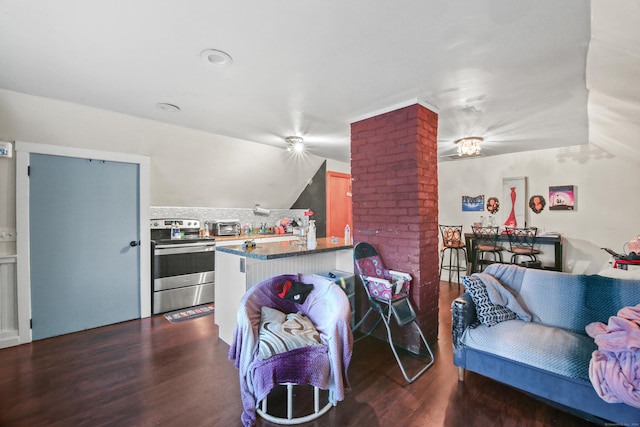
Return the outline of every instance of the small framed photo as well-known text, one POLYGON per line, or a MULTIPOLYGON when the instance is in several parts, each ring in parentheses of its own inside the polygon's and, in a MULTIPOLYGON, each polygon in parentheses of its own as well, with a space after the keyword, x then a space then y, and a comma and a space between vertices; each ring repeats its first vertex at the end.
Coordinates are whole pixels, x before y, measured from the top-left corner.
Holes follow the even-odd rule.
POLYGON ((484 211, 484 195, 479 195, 477 196, 462 196, 462 212, 480 211, 484 211))
POLYGON ((530 197, 529 202, 529 206, 532 212, 539 214, 543 210, 546 205, 546 201, 543 195, 534 195, 530 197))

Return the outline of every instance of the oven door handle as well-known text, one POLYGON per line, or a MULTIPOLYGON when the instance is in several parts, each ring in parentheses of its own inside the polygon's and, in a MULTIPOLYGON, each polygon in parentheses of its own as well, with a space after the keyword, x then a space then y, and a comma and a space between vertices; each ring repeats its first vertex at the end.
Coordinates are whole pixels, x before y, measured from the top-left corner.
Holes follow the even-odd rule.
POLYGON ((206 245, 172 244, 174 245, 160 246, 156 245, 155 250, 155 255, 170 255, 175 254, 194 253, 211 252, 215 251, 215 244, 210 245, 206 245))

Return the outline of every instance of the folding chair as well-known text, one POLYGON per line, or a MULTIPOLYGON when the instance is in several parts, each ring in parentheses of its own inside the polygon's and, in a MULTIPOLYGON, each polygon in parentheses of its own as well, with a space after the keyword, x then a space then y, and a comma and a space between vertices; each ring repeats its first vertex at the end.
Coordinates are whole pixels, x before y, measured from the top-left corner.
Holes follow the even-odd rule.
POLYGON ((409 291, 412 278, 409 274, 387 269, 373 246, 365 242, 359 242, 354 249, 354 257, 355 269, 363 284, 369 300, 370 306, 367 312, 352 330, 356 331, 369 315, 375 311, 381 316, 364 336, 370 335, 382 321, 386 327, 389 345, 406 381, 412 383, 434 363, 434 356, 416 320, 416 314, 409 300, 409 291), (390 323, 391 317, 395 317, 398 326, 402 327, 412 324, 416 328, 425 347, 429 354, 429 360, 413 377, 409 377, 394 345, 390 323))

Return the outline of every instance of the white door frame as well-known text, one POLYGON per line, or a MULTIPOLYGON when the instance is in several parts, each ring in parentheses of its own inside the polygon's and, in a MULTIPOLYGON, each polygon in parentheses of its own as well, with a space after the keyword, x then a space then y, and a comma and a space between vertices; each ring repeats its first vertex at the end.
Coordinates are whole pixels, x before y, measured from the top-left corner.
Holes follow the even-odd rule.
POLYGON ((53 145, 16 141, 15 145, 16 157, 16 214, 17 284, 18 326, 19 344, 31 342, 32 338, 30 323, 31 315, 30 239, 30 226, 29 222, 30 214, 28 167, 31 153, 137 164, 139 168, 139 211, 140 239, 139 254, 140 312, 142 318, 149 317, 151 313, 150 230, 148 226, 150 220, 149 216, 150 196, 150 158, 146 156, 53 145))

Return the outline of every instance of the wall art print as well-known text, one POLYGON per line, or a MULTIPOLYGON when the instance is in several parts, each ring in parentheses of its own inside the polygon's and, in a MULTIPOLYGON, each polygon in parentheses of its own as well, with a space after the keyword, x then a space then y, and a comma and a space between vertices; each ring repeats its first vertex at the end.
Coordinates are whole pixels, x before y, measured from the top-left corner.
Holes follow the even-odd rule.
POLYGON ((532 211, 537 214, 538 214, 543 210, 546 205, 546 201, 543 195, 533 195, 529 200, 529 206, 532 211))
POLYGON ((558 211, 575 210, 575 189, 573 185, 565 185, 561 186, 549 186, 549 210, 554 211, 558 211))
POLYGON ((484 211, 484 195, 473 196, 462 196, 462 212, 480 211, 484 211))
POLYGON ((504 221, 503 224, 506 227, 526 227, 527 190, 526 185, 527 181, 527 177, 512 177, 510 178, 503 178, 503 185, 502 208, 504 221))
POLYGON ((499 211, 500 205, 499 199, 496 197, 489 197, 487 201, 486 208, 489 213, 494 215, 499 211))

